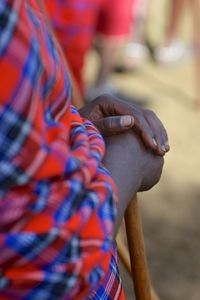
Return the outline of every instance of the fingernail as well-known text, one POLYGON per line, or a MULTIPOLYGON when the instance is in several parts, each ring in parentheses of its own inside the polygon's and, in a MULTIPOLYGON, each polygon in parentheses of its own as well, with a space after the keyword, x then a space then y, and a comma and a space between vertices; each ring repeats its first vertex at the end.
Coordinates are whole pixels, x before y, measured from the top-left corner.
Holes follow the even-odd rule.
POLYGON ((133 125, 134 121, 133 123, 133 117, 129 116, 122 116, 120 119, 120 125, 123 127, 128 127, 132 125, 133 125))
POLYGON ((166 148, 164 144, 163 146, 162 144, 161 149, 163 152, 166 152, 166 148))
POLYGON ((165 141, 165 147, 166 151, 169 151, 170 148, 168 140, 166 143, 165 141))
POLYGON ((152 140, 154 145, 157 146, 157 143, 155 139, 153 138, 152 140))

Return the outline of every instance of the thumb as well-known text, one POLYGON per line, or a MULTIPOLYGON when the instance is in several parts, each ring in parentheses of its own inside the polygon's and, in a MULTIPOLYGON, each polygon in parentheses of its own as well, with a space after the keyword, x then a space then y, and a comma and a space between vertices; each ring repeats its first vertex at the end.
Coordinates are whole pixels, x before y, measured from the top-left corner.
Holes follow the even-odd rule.
POLYGON ((124 115, 122 116, 114 116, 102 118, 96 121, 94 121, 95 126, 96 126, 102 135, 107 136, 121 133, 133 127, 134 123, 134 119, 133 116, 128 115, 124 115))

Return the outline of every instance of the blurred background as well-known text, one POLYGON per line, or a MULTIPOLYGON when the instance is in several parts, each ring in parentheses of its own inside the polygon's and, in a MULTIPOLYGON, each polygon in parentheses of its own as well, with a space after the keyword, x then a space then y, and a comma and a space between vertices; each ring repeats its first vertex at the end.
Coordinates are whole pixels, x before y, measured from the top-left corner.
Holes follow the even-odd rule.
MULTIPOLYGON (((200 300, 200 219, 199 215, 200 209, 200 108, 197 104, 196 71, 197 59, 195 53, 193 37, 194 33, 193 14, 187 5, 181 16, 176 36, 182 47, 178 57, 172 57, 171 61, 160 61, 156 55, 164 43, 164 38, 170 11, 170 0, 152 0, 148 9, 147 19, 145 21, 145 39, 149 45, 146 52, 132 57, 131 62, 131 51, 124 47, 119 54, 116 64, 118 71, 111 74, 110 81, 124 94, 134 99, 136 95, 141 99, 141 105, 144 105, 143 101, 145 98, 145 106, 154 110, 164 123, 168 131, 171 150, 166 156, 164 170, 161 181, 153 190, 139 195, 144 229, 146 249, 151 276, 155 288, 161 299, 166 300, 200 300), (126 70, 127 65, 131 65, 132 70, 126 70)), ((99 66, 99 57, 96 51, 92 50, 88 55, 84 71, 85 85, 93 85, 99 66)), ((131 283, 126 272, 122 269, 124 283, 127 299, 134 299, 131 283)))

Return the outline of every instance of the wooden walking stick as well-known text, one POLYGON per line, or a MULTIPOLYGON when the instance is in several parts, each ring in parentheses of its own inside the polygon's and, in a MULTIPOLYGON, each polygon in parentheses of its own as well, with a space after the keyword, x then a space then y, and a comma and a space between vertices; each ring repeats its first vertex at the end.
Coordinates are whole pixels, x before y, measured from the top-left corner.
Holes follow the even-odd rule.
POLYGON ((151 286, 150 279, 147 262, 145 251, 143 233, 141 220, 139 207, 138 203, 137 196, 131 201, 125 213, 125 220, 127 236, 129 250, 131 265, 131 269, 132 277, 136 298, 138 300, 160 300, 151 286))

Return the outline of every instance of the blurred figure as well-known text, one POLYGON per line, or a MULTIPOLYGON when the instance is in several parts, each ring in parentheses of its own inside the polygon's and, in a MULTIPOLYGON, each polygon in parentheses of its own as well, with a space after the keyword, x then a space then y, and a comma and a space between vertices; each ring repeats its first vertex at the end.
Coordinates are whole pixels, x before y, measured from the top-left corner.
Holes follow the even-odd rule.
POLYGON ((85 56, 91 48, 95 36, 97 33, 99 42, 98 44, 101 61, 100 68, 95 87, 89 97, 93 98, 104 92, 110 92, 108 82, 110 73, 113 68, 115 53, 118 48, 124 43, 128 35, 132 16, 132 10, 133 0, 117 0, 113 1, 105 0, 70 0, 60 1, 46 0, 45 3, 51 19, 53 26, 67 58, 68 63, 83 96, 84 94, 84 90, 82 74, 85 56))
POLYGON ((170 0, 169 11, 169 15, 167 23, 167 27, 162 45, 155 50, 154 55, 155 60, 160 63, 165 64, 173 63, 183 58, 183 57, 185 53, 185 48, 184 43, 180 41, 177 37, 178 37, 178 32, 179 26, 185 5, 186 1, 184 0, 170 0))
POLYGON ((123 66, 121 66, 122 70, 134 70, 140 67, 144 62, 149 54, 148 49, 146 45, 146 34, 145 32, 146 22, 149 14, 150 0, 137 0, 133 2, 132 13, 132 24, 130 33, 129 37, 129 41, 124 48, 123 56, 123 66))
POLYGON ((199 34, 200 26, 200 0, 187 0, 188 3, 191 7, 193 15, 193 36, 196 59, 196 63, 195 65, 196 71, 196 93, 197 91, 196 102, 197 105, 200 109, 200 32, 199 34))
POLYGON ((183 58, 187 52, 187 50, 182 42, 178 41, 177 37, 178 33, 179 26, 184 9, 187 4, 192 14, 193 26, 193 45, 195 56, 196 80, 196 103, 200 108, 200 36, 199 32, 200 24, 200 0, 170 0, 170 11, 167 29, 165 34, 163 46, 162 46, 155 50, 155 58, 158 62, 166 64, 173 63, 183 58))

